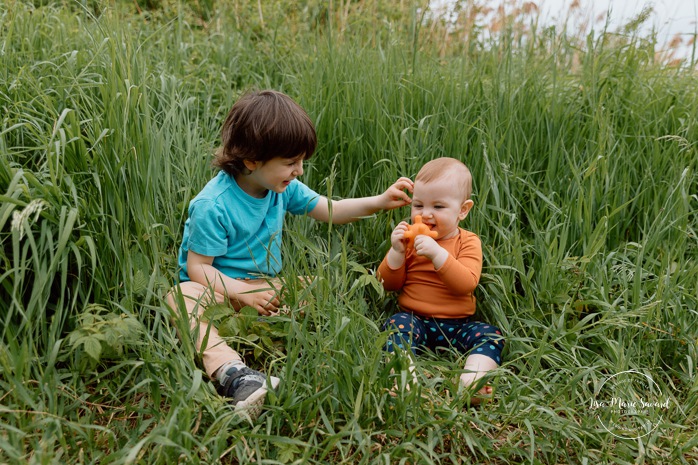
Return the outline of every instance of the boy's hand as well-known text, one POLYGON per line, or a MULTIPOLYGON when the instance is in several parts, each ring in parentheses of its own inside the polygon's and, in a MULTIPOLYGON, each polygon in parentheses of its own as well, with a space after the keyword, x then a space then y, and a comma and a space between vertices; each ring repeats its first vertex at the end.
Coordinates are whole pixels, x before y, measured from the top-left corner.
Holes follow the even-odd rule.
POLYGON ((413 192, 414 182, 406 177, 401 177, 382 194, 379 196, 380 198, 381 209, 388 210, 397 208, 408 205, 413 201, 405 191, 413 192))
POLYGON ((246 305, 255 309, 261 315, 269 316, 277 312, 280 304, 275 291, 253 291, 248 294, 238 294, 238 300, 246 305))
POLYGON ((237 292, 235 299, 244 305, 254 308, 261 315, 269 316, 277 313, 280 305, 280 301, 278 297, 279 293, 279 289, 274 289, 276 283, 271 285, 261 280, 253 280, 253 283, 247 285, 249 290, 237 292))
POLYGON ((408 225, 405 221, 401 221, 396 227, 393 231, 391 235, 391 243, 392 247, 395 251, 399 253, 404 254, 406 250, 406 244, 407 242, 404 236, 405 233, 408 229, 408 225))
POLYGON ((428 257, 433 262, 435 269, 439 268, 445 263, 449 253, 442 247, 431 237, 424 235, 419 235, 415 237, 414 247, 416 255, 428 257))
POLYGON ((214 257, 202 255, 189 250, 187 258, 187 266, 190 278, 194 281, 208 287, 213 287, 216 292, 228 295, 230 301, 235 309, 239 309, 245 306, 250 306, 263 315, 269 315, 277 312, 280 305, 279 294, 282 287, 280 281, 276 280, 269 281, 258 279, 248 281, 232 279, 222 274, 212 266, 214 257))

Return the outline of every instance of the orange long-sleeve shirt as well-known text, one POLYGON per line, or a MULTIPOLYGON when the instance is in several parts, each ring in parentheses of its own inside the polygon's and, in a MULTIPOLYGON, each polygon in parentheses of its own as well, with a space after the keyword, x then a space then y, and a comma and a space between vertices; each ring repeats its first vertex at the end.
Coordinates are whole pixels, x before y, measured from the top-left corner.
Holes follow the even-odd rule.
POLYGON ((438 241, 438 244, 448 251, 449 257, 440 269, 435 270, 432 262, 428 258, 416 255, 413 248, 407 250, 403 266, 398 269, 390 269, 385 257, 378 269, 378 275, 387 291, 399 291, 398 304, 404 310, 421 316, 441 318, 462 318, 475 314, 476 300, 473 293, 479 281, 482 267, 482 254, 481 241, 476 234, 459 228, 460 234, 454 238, 438 241))

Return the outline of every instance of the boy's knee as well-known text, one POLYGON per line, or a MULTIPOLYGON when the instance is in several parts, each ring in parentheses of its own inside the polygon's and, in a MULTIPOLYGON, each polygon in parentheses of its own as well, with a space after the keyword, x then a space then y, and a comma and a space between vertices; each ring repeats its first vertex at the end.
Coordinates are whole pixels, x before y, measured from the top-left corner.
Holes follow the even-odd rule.
POLYGON ((227 302, 226 297, 211 288, 192 281, 181 283, 174 287, 166 297, 168 303, 174 311, 182 306, 186 308, 189 314, 201 314, 205 308, 216 303, 223 303, 227 302), (198 309, 198 311, 193 310, 198 309))

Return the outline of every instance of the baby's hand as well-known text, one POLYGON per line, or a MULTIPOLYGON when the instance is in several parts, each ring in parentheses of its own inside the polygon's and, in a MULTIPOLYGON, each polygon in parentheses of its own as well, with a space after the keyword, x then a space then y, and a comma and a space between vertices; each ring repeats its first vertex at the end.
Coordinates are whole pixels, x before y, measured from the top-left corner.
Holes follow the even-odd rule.
POLYGON ((408 230, 409 224, 403 221, 396 226, 391 235, 391 244, 393 249, 397 252, 403 254, 405 253, 407 241, 403 234, 408 230))
MULTIPOLYGON (((440 262, 442 265, 444 260, 436 260, 439 258, 443 259, 447 258, 448 252, 444 249, 432 238, 426 235, 419 235, 415 237, 414 247, 416 255, 428 257, 433 262, 440 262)), ((440 265, 435 267, 440 268, 440 265)))
POLYGON ((401 177, 382 194, 380 196, 382 210, 388 210, 397 208, 408 205, 413 201, 405 191, 413 192, 414 183, 409 178, 401 177))

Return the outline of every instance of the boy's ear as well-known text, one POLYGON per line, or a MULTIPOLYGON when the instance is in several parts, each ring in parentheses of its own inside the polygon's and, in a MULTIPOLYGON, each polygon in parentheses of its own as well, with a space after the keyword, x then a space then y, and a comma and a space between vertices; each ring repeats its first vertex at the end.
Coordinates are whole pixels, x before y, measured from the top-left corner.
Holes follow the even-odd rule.
POLYGON ((472 208, 474 204, 473 200, 469 199, 465 201, 464 201, 461 207, 461 209, 459 215, 459 220, 462 220, 466 218, 469 212, 472 208))
POLYGON ((252 160, 245 159, 243 162, 246 168, 251 172, 258 168, 260 163, 260 162, 252 160))

